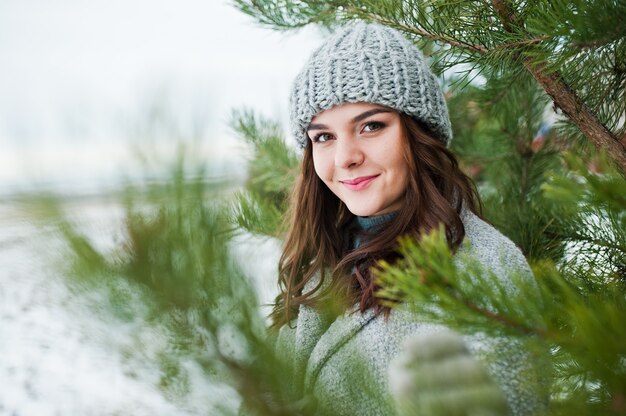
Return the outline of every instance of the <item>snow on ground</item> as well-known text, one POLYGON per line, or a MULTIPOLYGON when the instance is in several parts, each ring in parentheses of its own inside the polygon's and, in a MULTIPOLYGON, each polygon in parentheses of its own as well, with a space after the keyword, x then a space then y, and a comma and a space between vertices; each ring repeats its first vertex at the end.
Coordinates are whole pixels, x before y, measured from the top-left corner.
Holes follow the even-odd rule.
MULTIPOLYGON (((14 207, 2 203, 0 213, 0 416, 93 415, 193 415, 214 414, 217 405, 232 409, 236 408, 238 400, 235 393, 227 387, 211 383, 196 363, 190 361, 184 365, 189 379, 188 391, 181 397, 173 397, 158 386, 161 375, 158 357, 164 350, 166 341, 162 331, 141 321, 126 322, 92 308, 97 302, 71 292, 62 276, 55 272, 55 261, 59 261, 59 242, 42 235, 42 230, 26 221, 24 216, 14 207)), ((254 277, 262 299, 269 302, 274 296, 274 286, 267 283, 269 276, 274 276, 278 252, 276 241, 249 236, 238 241, 233 248, 235 255, 245 260, 244 272, 254 277)), ((111 246, 119 228, 122 210, 109 204, 97 203, 76 208, 86 225, 88 234, 101 248, 111 246)))

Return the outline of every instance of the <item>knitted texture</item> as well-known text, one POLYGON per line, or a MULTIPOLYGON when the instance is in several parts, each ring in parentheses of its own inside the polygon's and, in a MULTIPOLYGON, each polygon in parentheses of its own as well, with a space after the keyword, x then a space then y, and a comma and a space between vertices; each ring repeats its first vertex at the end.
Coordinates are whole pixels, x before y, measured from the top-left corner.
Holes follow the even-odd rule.
POLYGON ((304 148, 307 139, 306 130, 315 115, 336 105, 344 103, 365 102, 383 105, 404 113, 423 123, 445 145, 449 145, 452 135, 447 106, 438 82, 426 63, 421 52, 398 31, 377 24, 358 22, 346 26, 334 34, 314 52, 294 81, 290 101, 290 112, 293 134, 300 148, 304 148))

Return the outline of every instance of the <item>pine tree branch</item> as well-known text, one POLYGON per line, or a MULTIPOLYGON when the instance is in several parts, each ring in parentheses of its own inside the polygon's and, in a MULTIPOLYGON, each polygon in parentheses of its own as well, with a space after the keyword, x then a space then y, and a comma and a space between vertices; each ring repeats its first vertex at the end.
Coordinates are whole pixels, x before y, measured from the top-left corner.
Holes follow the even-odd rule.
POLYGON ((594 238, 591 236, 582 234, 576 231, 570 233, 563 236, 571 241, 584 242, 608 249, 617 250, 623 253, 626 253, 626 246, 617 243, 613 243, 604 239, 598 238, 594 238))
MULTIPOLYGON (((373 21, 388 26, 394 27, 404 32, 413 34, 438 42, 444 43, 457 48, 463 49, 467 51, 483 55, 488 53, 489 49, 481 45, 473 44, 461 41, 452 37, 437 33, 434 33, 421 28, 400 23, 383 17, 379 15, 368 16, 373 21)), ((356 8, 353 12, 357 12, 356 8)))
POLYGON ((430 32, 424 29, 399 23, 395 21, 391 21, 380 16, 374 16, 373 20, 377 22, 388 26, 392 25, 401 30, 408 33, 412 33, 431 40, 447 44, 451 46, 463 49, 483 55, 487 54, 495 50, 514 49, 540 43, 551 38, 546 35, 498 45, 493 48, 487 48, 481 45, 466 42, 441 34, 430 32))
POLYGON ((612 41, 612 37, 604 37, 606 38, 596 39, 591 41, 583 42, 573 42, 569 43, 569 46, 573 48, 582 49, 591 49, 598 48, 606 44, 611 41, 612 41))
MULTIPOLYGON (((599 150, 606 150, 620 171, 622 175, 626 176, 626 147, 591 111, 571 87, 565 83, 559 71, 549 71, 545 63, 538 62, 532 57, 528 56, 521 59, 523 65, 553 100, 556 106, 560 108, 566 115, 594 145, 599 150)), ((518 22, 518 18, 505 0, 492 0, 492 4, 506 31, 513 33, 518 22)), ((516 55, 521 58, 521 51, 516 55)))
POLYGON ((526 39, 514 42, 506 43, 499 45, 495 46, 494 49, 514 49, 518 48, 532 45, 540 43, 551 38, 550 36, 544 35, 538 37, 526 39))
POLYGON ((473 303, 462 299, 462 303, 468 308, 492 321, 496 322, 516 330, 526 335, 536 335, 546 339, 547 333, 543 330, 539 328, 533 328, 514 321, 505 316, 496 313, 480 307, 473 303))

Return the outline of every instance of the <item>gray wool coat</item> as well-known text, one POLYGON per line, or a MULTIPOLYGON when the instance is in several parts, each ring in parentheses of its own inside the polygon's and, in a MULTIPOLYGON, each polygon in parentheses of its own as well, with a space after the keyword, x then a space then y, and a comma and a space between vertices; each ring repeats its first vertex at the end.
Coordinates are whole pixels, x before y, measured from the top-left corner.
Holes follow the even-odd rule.
MULTIPOLYGON (((389 380, 388 372, 390 361, 400 352, 405 339, 414 334, 427 334, 445 330, 440 326, 418 321, 407 309, 394 309, 386 321, 383 315, 376 316, 370 309, 364 313, 347 313, 328 323, 313 307, 301 306, 295 325, 281 327, 277 341, 277 349, 294 361, 295 369, 303 374, 304 384, 301 388, 318 397, 318 414, 355 415, 394 415, 393 405, 389 397, 389 380), (354 357, 362 358, 371 376, 366 389, 355 385, 354 357)), ((536 393, 539 379, 529 355, 509 339, 496 339, 476 334, 463 338, 469 351, 483 363, 492 379, 499 384, 505 395, 511 414, 516 416, 535 414, 544 406, 536 393)), ((511 283, 506 279, 510 270, 522 271, 532 280, 532 275, 528 265, 520 250, 507 238, 491 226, 467 210, 461 217, 465 227, 466 237, 458 252, 468 252, 485 267, 493 271, 506 283, 511 283)), ((311 290, 317 282, 312 279, 304 289, 311 290)), ((456 255, 457 266, 463 267, 461 256, 456 255)))

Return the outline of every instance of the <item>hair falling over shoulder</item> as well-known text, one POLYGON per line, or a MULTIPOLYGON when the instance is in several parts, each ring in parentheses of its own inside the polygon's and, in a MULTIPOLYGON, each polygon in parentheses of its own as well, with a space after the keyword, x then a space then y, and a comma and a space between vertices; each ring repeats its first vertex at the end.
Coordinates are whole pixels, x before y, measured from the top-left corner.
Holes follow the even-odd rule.
POLYGON ((272 326, 276 328, 289 323, 297 316, 300 305, 318 306, 319 302, 340 300, 346 308, 359 303, 361 312, 373 307, 378 312, 388 312, 388 308, 381 305, 375 295, 377 287, 370 270, 379 259, 394 263, 399 256, 396 250, 398 236, 411 235, 418 238, 443 223, 450 248, 456 250, 466 235, 460 216, 463 208, 480 215, 481 205, 474 183, 460 170, 456 158, 445 146, 414 119, 401 113, 401 120, 406 133, 405 156, 411 172, 402 207, 391 223, 357 249, 350 251, 347 228, 354 216, 317 176, 314 169, 311 142, 306 144, 301 165, 301 170, 291 197, 288 230, 278 269, 281 293, 277 296, 271 316, 272 326), (312 290, 304 291, 304 287, 317 273, 320 277, 319 282, 312 290), (331 282, 321 287, 329 277, 331 282))

